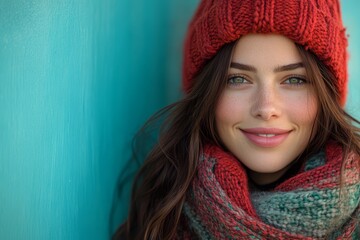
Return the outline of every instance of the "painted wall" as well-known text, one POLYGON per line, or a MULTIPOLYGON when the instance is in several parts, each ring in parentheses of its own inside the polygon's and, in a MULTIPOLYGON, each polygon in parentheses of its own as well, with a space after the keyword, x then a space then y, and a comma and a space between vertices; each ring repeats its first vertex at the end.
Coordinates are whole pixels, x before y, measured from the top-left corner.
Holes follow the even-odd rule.
MULTIPOLYGON (((0 239, 108 239, 111 228, 110 214, 113 208, 114 191, 119 175, 130 156, 130 143, 133 135, 150 114, 179 97, 180 81, 181 50, 184 31, 198 0, 165 1, 161 0, 104 0, 65 0, 59 1, 37 0, 0 0, 0 214, 0 239)), ((344 1, 344 18, 350 34, 350 47, 352 55, 350 63, 350 75, 351 79, 348 109, 359 118, 360 114, 360 81, 356 81, 359 77, 360 49, 356 43, 360 41, 360 16, 355 11, 354 1, 344 1)), ((127 210, 126 193, 117 202, 114 226, 119 223, 127 210)))
POLYGON ((346 107, 348 111, 359 119, 360 119, 360 62, 360 16, 358 12, 360 8, 360 1, 343 0, 341 1, 342 7, 342 11, 344 23, 347 29, 347 33, 349 34, 349 51, 350 55, 349 64, 349 84, 348 101, 346 107))
MULTIPOLYGON (((109 218, 117 176, 130 155, 130 141, 135 132, 151 113, 177 98, 179 90, 181 41, 186 22, 190 16, 194 1, 128 0, 124 1, 110 0, 103 1, 73 0, 52 1, 44 0, 0 0, 0 206, 0 239, 109 239, 109 218)), ((120 202, 120 208, 126 208, 125 203, 120 202)))

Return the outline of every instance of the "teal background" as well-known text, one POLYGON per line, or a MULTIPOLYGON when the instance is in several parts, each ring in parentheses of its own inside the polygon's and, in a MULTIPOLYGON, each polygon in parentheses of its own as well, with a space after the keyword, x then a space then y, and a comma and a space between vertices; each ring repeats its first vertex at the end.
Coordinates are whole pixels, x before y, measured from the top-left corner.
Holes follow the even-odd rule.
MULTIPOLYGON (((161 107, 176 100, 180 95, 181 50, 184 32, 198 0, 120 0, 77 0, 50 1, 46 0, 0 0, 0 234, 0 239, 109 239, 109 234, 121 221, 127 210, 128 189, 114 203, 114 194, 120 171, 129 172, 124 163, 130 158, 130 142, 135 132, 149 116, 161 107), (110 221, 111 212, 115 212, 114 223, 110 221)), ((360 118, 360 83, 359 78, 360 49, 358 44, 360 40, 360 16, 357 12, 360 3, 356 1, 343 1, 344 20, 350 35, 350 89, 347 109, 360 118)))

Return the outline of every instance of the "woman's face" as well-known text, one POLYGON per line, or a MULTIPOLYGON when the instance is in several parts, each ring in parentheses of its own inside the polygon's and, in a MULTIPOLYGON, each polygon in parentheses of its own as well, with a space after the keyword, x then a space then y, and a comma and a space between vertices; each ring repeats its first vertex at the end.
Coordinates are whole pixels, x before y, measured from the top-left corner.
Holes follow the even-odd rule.
POLYGON ((310 139, 318 108, 317 99, 312 86, 308 81, 306 71, 294 42, 284 36, 272 34, 251 34, 242 37, 236 44, 228 75, 227 85, 219 99, 216 110, 216 125, 219 136, 224 144, 249 170, 249 175, 257 184, 266 184, 275 181, 285 173, 289 166, 306 147, 310 139))

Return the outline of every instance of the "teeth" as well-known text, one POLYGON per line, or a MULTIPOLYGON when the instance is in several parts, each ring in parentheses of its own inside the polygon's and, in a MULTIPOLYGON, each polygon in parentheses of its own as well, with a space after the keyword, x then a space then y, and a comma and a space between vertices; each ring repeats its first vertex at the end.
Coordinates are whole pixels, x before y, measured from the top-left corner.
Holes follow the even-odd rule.
POLYGON ((273 137, 276 135, 274 134, 257 134, 258 136, 263 137, 273 137))

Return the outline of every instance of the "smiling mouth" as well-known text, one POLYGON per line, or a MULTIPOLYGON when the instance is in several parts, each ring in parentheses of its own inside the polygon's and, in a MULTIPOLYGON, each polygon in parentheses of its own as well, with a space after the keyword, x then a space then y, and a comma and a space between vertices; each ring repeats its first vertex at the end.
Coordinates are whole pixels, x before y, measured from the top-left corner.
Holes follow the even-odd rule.
POLYGON ((258 136, 263 137, 267 137, 268 138, 276 136, 276 134, 255 134, 258 136))
POLYGON ((267 148, 276 147, 278 146, 286 140, 289 135, 292 131, 293 130, 286 130, 274 128, 253 128, 249 129, 240 129, 241 131, 250 143, 255 145, 259 147, 263 147, 267 148))

